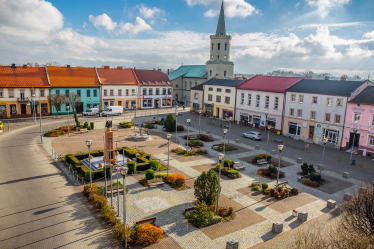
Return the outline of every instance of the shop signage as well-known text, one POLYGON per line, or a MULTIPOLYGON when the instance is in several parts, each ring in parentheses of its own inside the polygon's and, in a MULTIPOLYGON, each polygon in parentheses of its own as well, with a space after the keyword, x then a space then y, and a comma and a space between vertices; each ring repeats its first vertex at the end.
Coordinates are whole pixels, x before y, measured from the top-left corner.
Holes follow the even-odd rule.
POLYGON ((342 131, 342 127, 333 126, 324 124, 317 123, 316 125, 315 134, 314 136, 317 137, 321 137, 322 133, 322 129, 324 128, 328 129, 332 129, 337 130, 341 132, 342 131))
POLYGON ((307 127, 307 122, 303 122, 303 127, 307 127))
POLYGON ((244 116, 248 116, 248 113, 246 113, 240 112, 240 115, 244 116))
POLYGON ((276 118, 267 118, 267 120, 272 121, 276 121, 276 118))
POLYGON ((253 115, 253 118, 261 119, 261 116, 253 115))
POLYGON ((320 138, 322 133, 322 125, 321 124, 317 124, 315 129, 315 133, 314 136, 318 138, 320 138))
POLYGON ((199 100, 193 100, 193 103, 199 103, 199 100))
POLYGON ((0 102, 0 105, 7 105, 9 103, 7 102, 0 102))

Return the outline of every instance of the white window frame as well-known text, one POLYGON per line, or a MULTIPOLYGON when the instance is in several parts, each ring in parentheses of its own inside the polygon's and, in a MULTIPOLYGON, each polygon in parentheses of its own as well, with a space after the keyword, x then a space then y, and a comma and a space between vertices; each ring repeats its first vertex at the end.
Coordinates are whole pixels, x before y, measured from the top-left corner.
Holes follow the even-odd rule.
POLYGON ((108 96, 107 93, 107 89, 104 89, 104 93, 103 94, 104 96, 108 96))
POLYGON ((303 109, 302 111, 302 109, 298 109, 297 112, 297 116, 298 118, 302 118, 303 109), (300 113, 301 110, 301 115, 299 115, 300 113))
POLYGON ((274 110, 278 110, 279 104, 279 97, 275 97, 274 110))
POLYGON ((198 99, 198 93, 195 93, 195 99, 198 99))
POLYGON ((368 139, 368 143, 369 141, 368 145, 370 146, 374 146, 374 136, 368 135, 369 136, 368 139))
POLYGON ((260 107, 260 95, 256 95, 256 107, 260 107))
POLYGON ((331 121, 331 113, 325 113, 324 123, 325 122, 326 122, 330 123, 331 121), (327 122, 327 115, 329 115, 329 119, 327 122))
POLYGON ((361 113, 355 112, 353 114, 353 123, 359 124, 361 120, 361 113), (356 114, 358 117, 358 119, 356 119, 356 114))
POLYGON ((315 111, 311 111, 311 120, 315 120, 316 116, 316 112, 315 111), (313 116, 314 113, 314 118, 313 116))
POLYGON ((251 106, 251 94, 248 94, 248 106, 251 106))
POLYGON ((270 96, 265 96, 265 109, 269 109, 270 96))
POLYGON ((290 108, 289 111, 289 115, 290 117, 294 117, 294 111, 295 109, 294 108, 290 108), (291 113, 291 111, 292 111, 292 112, 291 113))
POLYGON ((332 107, 333 103, 333 98, 327 98, 327 103, 325 104, 329 107, 332 107), (329 100, 331 100, 331 104, 329 104, 329 100))
POLYGON ((372 117, 371 122, 372 120, 371 126, 374 126, 374 115, 372 115, 372 117))
POLYGON ((241 103, 243 106, 244 102, 244 93, 241 93, 241 103))

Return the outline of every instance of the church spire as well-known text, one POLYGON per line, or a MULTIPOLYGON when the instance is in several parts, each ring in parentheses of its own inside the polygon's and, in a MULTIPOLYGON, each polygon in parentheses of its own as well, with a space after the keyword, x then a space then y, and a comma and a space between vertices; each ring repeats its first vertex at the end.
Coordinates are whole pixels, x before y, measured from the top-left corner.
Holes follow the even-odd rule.
POLYGON ((224 10, 224 4, 223 0, 222 1, 220 12, 219 18, 216 31, 216 35, 226 35, 225 19, 224 10))

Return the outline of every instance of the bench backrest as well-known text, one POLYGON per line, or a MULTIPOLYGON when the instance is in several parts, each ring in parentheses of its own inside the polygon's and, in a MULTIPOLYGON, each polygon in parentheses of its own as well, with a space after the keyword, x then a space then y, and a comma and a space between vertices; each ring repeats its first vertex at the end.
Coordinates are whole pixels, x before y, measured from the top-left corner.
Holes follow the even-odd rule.
POLYGON ((277 185, 283 185, 288 183, 288 181, 284 181, 286 182, 282 182, 277 185))
POLYGON ((163 182, 163 179, 161 178, 154 178, 156 179, 147 180, 147 183, 154 183, 159 182, 163 182))
POLYGON ((257 163, 265 162, 265 159, 259 159, 261 160, 257 160, 257 163))
POLYGON ((156 220, 157 216, 155 217, 154 217, 142 220, 141 220, 134 223, 139 224, 147 222, 156 220))

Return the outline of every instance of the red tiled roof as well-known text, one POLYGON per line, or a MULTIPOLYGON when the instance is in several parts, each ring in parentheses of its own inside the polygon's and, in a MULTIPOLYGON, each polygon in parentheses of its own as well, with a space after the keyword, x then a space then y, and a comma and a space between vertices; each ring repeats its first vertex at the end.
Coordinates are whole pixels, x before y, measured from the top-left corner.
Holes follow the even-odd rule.
POLYGON ((237 89, 257 90, 261 91, 274 92, 279 92, 284 93, 286 90, 288 88, 295 84, 301 80, 305 78, 301 77, 287 77, 267 76, 257 75, 249 79, 245 80, 237 86, 237 89))
POLYGON ((48 66, 47 69, 50 81, 51 87, 100 87, 100 84, 96 72, 94 68, 90 68, 78 67, 72 68, 62 67, 48 66))
POLYGON ((146 84, 143 86, 156 85, 162 85, 162 80, 165 84, 164 85, 166 86, 168 81, 171 84, 167 86, 172 86, 172 85, 167 75, 161 71, 155 70, 148 70, 134 69, 135 74, 137 78, 140 83, 140 86, 144 85, 140 82, 144 81, 146 84), (149 80, 151 84, 147 84, 149 80), (155 84, 155 81, 159 82, 157 83, 159 84, 155 84))
POLYGON ((115 69, 97 68, 97 71, 99 75, 101 83, 104 85, 131 85, 138 84, 135 74, 132 69, 115 69))
POLYGON ((44 67, 29 67, 25 68, 21 67, 11 68, 11 66, 0 66, 0 87, 7 87, 14 88, 18 87, 22 88, 35 87, 49 87, 49 85, 46 72, 44 67))

